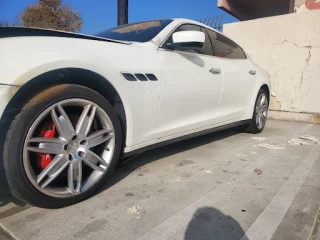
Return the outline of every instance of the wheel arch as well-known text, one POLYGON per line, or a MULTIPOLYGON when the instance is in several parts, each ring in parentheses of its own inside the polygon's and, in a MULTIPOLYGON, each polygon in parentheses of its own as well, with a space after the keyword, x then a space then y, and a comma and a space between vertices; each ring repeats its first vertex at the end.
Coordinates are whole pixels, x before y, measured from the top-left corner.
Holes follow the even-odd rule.
POLYGON ((270 103, 270 90, 268 85, 266 84, 264 84, 259 88, 265 90, 267 94, 269 105, 270 103))
POLYGON ((78 84, 92 89, 100 94, 109 101, 118 115, 121 125, 123 137, 123 147, 125 146, 127 131, 127 118, 124 104, 118 92, 112 84, 106 78, 95 72, 86 69, 78 68, 60 68, 62 69, 57 69, 46 72, 39 75, 30 80, 23 85, 19 89, 12 98, 6 107, 1 118, 1 126, 8 126, 13 119, 19 112, 24 103, 30 100, 34 96, 44 90, 53 86, 61 84, 78 84))

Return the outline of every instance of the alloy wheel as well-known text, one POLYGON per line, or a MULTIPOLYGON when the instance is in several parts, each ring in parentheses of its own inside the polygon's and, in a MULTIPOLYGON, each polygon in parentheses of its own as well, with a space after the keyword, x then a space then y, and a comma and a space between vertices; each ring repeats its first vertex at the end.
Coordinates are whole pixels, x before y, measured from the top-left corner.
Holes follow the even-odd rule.
POLYGON ((23 154, 23 163, 26 174, 31 183, 41 192, 47 195, 60 198, 70 197, 81 194, 95 185, 106 172, 113 156, 115 145, 114 128, 110 119, 103 109, 93 102, 87 100, 74 98, 60 101, 52 105, 42 112, 34 121, 28 132, 24 143, 23 154))
POLYGON ((266 123, 268 111, 268 100, 266 95, 265 94, 261 94, 256 104, 256 115, 255 117, 256 121, 256 125, 259 130, 263 129, 266 123))

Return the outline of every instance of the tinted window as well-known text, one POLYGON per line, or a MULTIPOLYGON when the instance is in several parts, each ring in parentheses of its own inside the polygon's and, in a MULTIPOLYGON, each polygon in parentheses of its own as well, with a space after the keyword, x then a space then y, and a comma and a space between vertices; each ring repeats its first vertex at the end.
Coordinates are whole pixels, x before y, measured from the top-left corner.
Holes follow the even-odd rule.
MULTIPOLYGON (((212 47, 210 41, 208 33, 202 28, 200 26, 189 24, 184 24, 186 25, 182 25, 175 30, 175 32, 186 31, 199 31, 204 32, 204 33, 206 36, 204 46, 201 48, 197 48, 185 50, 183 51, 189 52, 202 54, 209 55, 213 55, 212 47)), ((166 42, 167 43, 172 43, 172 35, 171 35, 166 42)))
POLYGON ((214 55, 215 56, 223 58, 240 59, 246 59, 246 56, 244 52, 239 46, 229 39, 220 34, 213 31, 212 30, 208 30, 213 47, 213 51, 214 55))
POLYGON ((140 42, 147 42, 151 40, 163 30, 166 26, 172 22, 172 20, 167 19, 169 20, 161 20, 144 22, 131 24, 123 25, 110 29, 101 32, 94 35, 99 37, 117 40, 127 41, 140 42))

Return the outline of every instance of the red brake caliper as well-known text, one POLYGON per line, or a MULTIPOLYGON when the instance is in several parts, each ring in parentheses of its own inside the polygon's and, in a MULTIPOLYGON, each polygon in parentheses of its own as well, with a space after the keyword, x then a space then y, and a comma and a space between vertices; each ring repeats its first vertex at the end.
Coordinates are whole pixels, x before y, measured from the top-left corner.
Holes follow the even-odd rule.
MULTIPOLYGON (((55 128, 56 128, 54 123, 52 121, 51 123, 47 123, 40 132, 40 137, 49 138, 54 138, 55 132, 55 128)), ((42 153, 37 153, 38 163, 39 167, 42 169, 43 169, 49 165, 52 160, 52 156, 50 154, 42 153)))

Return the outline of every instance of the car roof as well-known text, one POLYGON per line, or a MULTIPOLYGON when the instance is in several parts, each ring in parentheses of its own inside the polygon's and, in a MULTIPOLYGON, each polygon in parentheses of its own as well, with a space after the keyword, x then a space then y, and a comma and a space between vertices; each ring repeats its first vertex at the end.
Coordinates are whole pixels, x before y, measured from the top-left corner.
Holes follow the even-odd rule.
POLYGON ((213 28, 208 25, 202 23, 194 20, 183 18, 173 18, 170 20, 172 20, 179 24, 180 23, 187 23, 194 24, 210 29, 216 32, 222 33, 221 32, 213 28))
MULTIPOLYGON (((186 23, 195 24, 212 30, 217 32, 221 33, 221 32, 207 25, 194 20, 189 19, 185 18, 162 18, 158 19, 152 19, 139 22, 135 22, 138 23, 140 23, 152 21, 157 21, 172 20, 175 24, 186 23)), ((135 24, 134 21, 133 23, 129 23, 131 24, 135 24)))

